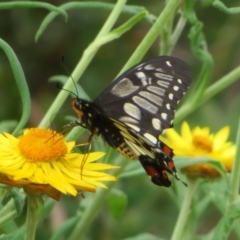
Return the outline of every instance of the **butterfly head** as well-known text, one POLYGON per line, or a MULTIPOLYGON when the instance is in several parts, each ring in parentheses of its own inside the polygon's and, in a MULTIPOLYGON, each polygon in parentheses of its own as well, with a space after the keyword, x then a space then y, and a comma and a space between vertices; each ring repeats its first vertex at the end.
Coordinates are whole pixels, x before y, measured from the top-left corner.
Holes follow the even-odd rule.
POLYGON ((77 114, 80 121, 80 122, 84 123, 86 118, 86 110, 85 110, 88 106, 87 101, 83 100, 79 98, 74 98, 72 101, 72 106, 74 110, 77 114))
POLYGON ((72 106, 74 110, 77 114, 80 122, 81 122, 81 126, 82 126, 90 130, 91 131, 95 130, 97 127, 95 126, 98 118, 98 111, 95 107, 93 102, 89 102, 89 101, 78 98, 74 98, 72 101, 72 106))

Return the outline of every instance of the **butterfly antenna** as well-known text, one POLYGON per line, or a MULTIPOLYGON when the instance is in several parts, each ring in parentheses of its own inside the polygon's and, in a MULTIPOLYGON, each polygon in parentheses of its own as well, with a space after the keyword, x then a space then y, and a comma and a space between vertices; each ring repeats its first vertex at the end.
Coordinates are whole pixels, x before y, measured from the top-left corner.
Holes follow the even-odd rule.
POLYGON ((166 165, 164 167, 166 171, 172 175, 175 179, 181 181, 179 182, 183 182, 181 183, 186 187, 188 187, 188 184, 181 180, 177 174, 176 172, 175 172, 170 168, 166 165))
POLYGON ((77 99, 78 97, 79 96, 72 91, 66 89, 62 87, 63 86, 59 83, 57 83, 56 86, 58 88, 61 90, 63 90, 70 93, 76 97, 77 99))
MULTIPOLYGON (((76 83, 73 78, 70 72, 64 63, 64 57, 63 55, 61 61, 62 65, 67 73, 70 77, 73 83, 76 93, 74 93, 70 91, 67 91, 73 94, 77 99, 79 96, 79 95, 76 83)), ((66 90, 65 88, 64 90, 66 90)))

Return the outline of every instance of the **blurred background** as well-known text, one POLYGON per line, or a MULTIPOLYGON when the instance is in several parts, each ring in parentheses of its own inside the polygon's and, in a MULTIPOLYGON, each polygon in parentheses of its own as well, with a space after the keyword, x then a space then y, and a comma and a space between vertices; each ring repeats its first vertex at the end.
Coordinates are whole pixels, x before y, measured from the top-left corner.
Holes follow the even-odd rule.
MULTIPOLYGON (((48 27, 37 43, 34 40, 35 33, 48 11, 43 9, 15 9, 11 10, 2 10, 0 20, 0 37, 13 48, 23 68, 30 90, 32 102, 32 113, 27 127, 36 127, 55 98, 60 91, 54 83, 49 83, 48 79, 54 75, 68 75, 61 62, 61 57, 65 57, 64 63, 70 72, 74 69, 84 50, 94 39, 110 12, 96 9, 72 10, 68 11, 69 18, 66 24, 62 16, 58 16, 48 27)), ((88 239, 121 239, 135 235, 140 232, 148 232, 167 239, 170 235, 177 217, 178 209, 176 205, 172 204, 169 192, 175 189, 164 189, 153 185, 145 175, 133 178, 119 181, 117 186, 124 191, 128 198, 128 205, 122 216, 116 220, 110 214, 105 205, 94 221, 88 232, 88 239)), ((240 64, 240 34, 239 27, 240 15, 228 15, 211 6, 203 6, 200 1, 196 1, 196 11, 198 18, 204 23, 204 31, 210 52, 213 58, 214 62, 210 83, 213 83, 240 64)), ((98 96, 104 89, 116 76, 148 31, 151 25, 145 20, 143 20, 120 38, 101 47, 101 48, 80 80, 80 83, 92 99, 98 96)), ((208 125, 213 133, 227 125, 231 126, 230 140, 235 141, 237 127, 240 111, 240 80, 229 87, 199 108, 186 118, 192 128, 197 125, 203 127, 208 125)), ((7 120, 19 120, 22 113, 21 101, 8 60, 3 51, 0 51, 0 121, 7 120)), ((190 25, 187 24, 172 54, 190 65, 193 75, 193 81, 197 78, 201 68, 200 61, 192 54, 188 37, 190 25)), ((78 205, 79 199, 63 197, 60 202, 56 212, 64 217, 71 216, 78 205)), ((142 5, 151 13, 158 16, 164 5, 164 1, 153 0, 149 1, 129 0, 128 5, 142 5)), ((201 226, 200 233, 205 233, 221 214, 213 207, 207 222, 201 226)), ((159 55, 159 38, 147 53, 145 59, 159 55)), ((66 110, 74 116, 70 103, 70 97, 57 116, 64 116, 66 110)), ((44 222, 45 228, 58 227, 55 217, 44 222)), ((123 14, 115 26, 118 26, 129 18, 128 14, 123 14)), ((68 1, 45 1, 52 4, 59 5, 68 1)), ((52 126, 59 128, 58 117, 53 120, 52 126)), ((37 232, 40 240, 48 231, 37 232)), ((236 6, 239 1, 231 1, 232 6, 236 6)), ((181 126, 176 124, 176 130, 181 126)), ((116 1, 102 1, 113 3, 116 1)), ((184 186, 181 186, 183 192, 184 186)))

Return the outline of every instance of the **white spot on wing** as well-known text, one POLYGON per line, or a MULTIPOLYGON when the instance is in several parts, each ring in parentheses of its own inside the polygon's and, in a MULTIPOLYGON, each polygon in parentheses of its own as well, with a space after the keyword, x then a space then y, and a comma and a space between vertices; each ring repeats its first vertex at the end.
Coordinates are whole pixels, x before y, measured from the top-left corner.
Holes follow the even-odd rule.
POLYGON ((166 64, 171 67, 172 67, 171 63, 168 61, 166 61, 166 64))
POLYGON ((147 65, 143 68, 146 70, 153 70, 154 68, 154 66, 150 64, 147 65))
POLYGON ((170 82, 167 82, 162 80, 158 80, 157 83, 159 86, 166 88, 168 88, 170 84, 170 82))
POLYGON ((159 87, 153 86, 148 86, 147 89, 152 92, 160 96, 164 96, 165 90, 165 89, 159 87))
POLYGON ((124 97, 129 95, 133 93, 138 90, 139 86, 136 86, 132 84, 132 80, 131 82, 128 78, 125 78, 123 79, 117 83, 116 84, 112 89, 111 92, 112 94, 117 96, 120 97, 124 97))
POLYGON ((173 100, 174 96, 171 92, 168 96, 170 100, 173 100))
POLYGON ((158 110, 158 108, 148 101, 138 96, 135 96, 132 98, 134 102, 142 108, 153 114, 155 114, 158 110))
POLYGON ((162 106, 163 99, 157 96, 156 95, 146 91, 140 91, 139 94, 140 95, 145 98, 159 106, 162 106))
POLYGON ((161 121, 159 119, 155 118, 152 119, 152 124, 154 128, 154 129, 159 130, 161 130, 161 121))
POLYGON ((141 72, 135 72, 135 75, 139 78, 147 79, 146 78, 146 74, 145 76, 144 72, 140 71, 141 72))
POLYGON ((141 79, 142 85, 144 86, 148 85, 146 77, 145 79, 141 79))
POLYGON ((147 81, 147 77, 144 72, 140 71, 138 72, 135 73, 135 74, 141 81, 143 85, 144 86, 148 85, 147 81))
POLYGON ((176 92, 177 91, 179 90, 179 87, 175 85, 173 88, 176 92))
POLYGON ((125 112, 132 117, 139 120, 141 119, 141 112, 139 108, 135 105, 130 103, 125 103, 123 107, 125 112))
POLYGON ((162 151, 158 148, 155 148, 153 149, 159 153, 162 153, 162 151))
POLYGON ((156 68, 155 70, 161 72, 165 72, 164 69, 160 68, 156 68))
POLYGON ((126 123, 130 123, 137 124, 140 122, 135 119, 131 117, 127 116, 123 116, 119 118, 119 121, 126 123))
POLYGON ((167 120, 167 114, 165 113, 161 113, 161 117, 165 120, 167 120))
POLYGON ((172 81, 173 80, 173 76, 171 75, 166 74, 162 73, 155 72, 157 73, 153 74, 158 78, 163 79, 168 81, 172 81))
POLYGON ((171 109, 171 105, 168 103, 167 102, 166 107, 169 111, 171 109))
POLYGON ((157 138, 152 135, 148 133, 145 133, 144 136, 145 137, 154 144, 158 143, 157 142, 157 138))
POLYGON ((138 132, 140 132, 140 128, 137 126, 133 124, 127 123, 126 124, 126 125, 138 132))
POLYGON ((178 83, 182 84, 182 80, 181 79, 177 79, 178 83))

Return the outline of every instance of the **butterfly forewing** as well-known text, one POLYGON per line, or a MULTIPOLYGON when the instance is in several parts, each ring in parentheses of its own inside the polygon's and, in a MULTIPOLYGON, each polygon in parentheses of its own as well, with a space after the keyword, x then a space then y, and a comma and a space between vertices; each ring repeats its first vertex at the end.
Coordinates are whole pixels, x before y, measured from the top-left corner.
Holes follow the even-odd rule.
POLYGON ((107 116, 125 124, 147 138, 153 143, 157 143, 157 139, 164 129, 171 127, 175 112, 178 102, 186 91, 189 86, 191 79, 190 71, 188 66, 180 60, 172 57, 157 57, 137 65, 124 73, 113 82, 104 91, 94 102, 101 107, 102 112, 107 116))

